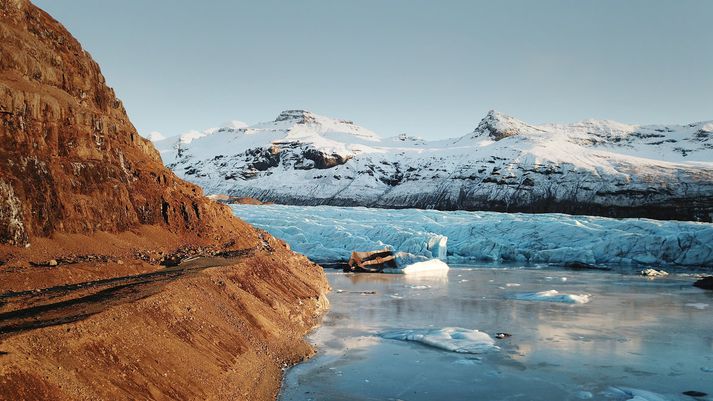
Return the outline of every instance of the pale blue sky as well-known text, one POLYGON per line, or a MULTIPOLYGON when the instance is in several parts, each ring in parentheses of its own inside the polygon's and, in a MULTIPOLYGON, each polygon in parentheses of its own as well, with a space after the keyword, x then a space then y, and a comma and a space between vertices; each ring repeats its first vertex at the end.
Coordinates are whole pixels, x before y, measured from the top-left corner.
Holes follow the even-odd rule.
POLYGON ((589 118, 605 118, 631 123, 683 123, 713 119, 713 0, 636 1, 612 0, 435 1, 401 0, 202 1, 188 0, 38 0, 34 1, 65 25, 97 60, 142 135, 155 130, 168 135, 215 126, 234 118, 249 123, 271 120, 283 109, 303 108, 328 116, 350 119, 385 136, 406 132, 432 139, 469 133, 489 109, 495 109, 530 122, 568 122, 589 118))

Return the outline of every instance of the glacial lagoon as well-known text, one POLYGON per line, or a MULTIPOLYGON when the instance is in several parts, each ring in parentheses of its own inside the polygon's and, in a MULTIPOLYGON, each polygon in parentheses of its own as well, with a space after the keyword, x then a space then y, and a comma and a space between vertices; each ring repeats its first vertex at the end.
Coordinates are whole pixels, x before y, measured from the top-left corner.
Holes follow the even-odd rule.
POLYGON ((358 274, 329 271, 331 309, 320 326, 309 338, 319 351, 314 358, 289 370, 280 398, 284 401, 311 400, 564 400, 630 400, 639 392, 637 400, 695 400, 681 393, 692 390, 713 394, 713 294, 691 286, 692 278, 686 273, 653 280, 632 274, 544 269, 498 268, 489 267, 451 268, 446 278, 419 278, 400 275, 358 274), (498 349, 473 354, 452 352, 419 343, 383 338, 381 333, 406 329, 438 329, 447 327, 477 329, 492 336, 498 349), (581 304, 518 300, 516 295, 553 289, 568 294, 590 294, 589 302, 581 304), (509 333, 511 337, 496 339, 496 333, 509 333))
MULTIPOLYGON (((279 400, 583 400, 713 400, 713 294, 690 285, 710 268, 661 263, 671 273, 667 277, 649 278, 637 274, 641 268, 657 264, 631 261, 639 252, 632 246, 628 264, 606 264, 607 270, 569 270, 557 264, 512 260, 466 261, 456 258, 449 260, 452 269, 445 275, 430 277, 389 274, 357 274, 328 270, 331 308, 321 324, 308 338, 318 350, 315 357, 288 370, 279 400), (709 394, 695 398, 683 393, 692 391, 709 394)), ((346 208, 302 208, 279 206, 235 206, 236 214, 280 237, 280 232, 292 234, 282 236, 294 248, 308 249, 324 239, 324 248, 340 249, 328 242, 332 223, 340 233, 334 238, 349 238, 344 228, 349 227, 354 238, 390 245, 352 228, 362 225, 366 231, 374 229, 346 208), (288 227, 297 227, 295 218, 304 223, 300 232, 288 227), (322 228, 305 230, 311 224, 322 228)), ((607 226, 621 224, 659 228, 670 235, 692 237, 709 235, 710 225, 642 220, 625 221, 560 215, 554 221, 584 221, 582 230, 592 230, 592 224, 599 224, 598 241, 608 241, 607 226), (686 232, 689 224, 696 233, 686 232)), ((411 251, 429 252, 427 235, 422 237, 422 244, 409 243, 411 251)), ((696 245, 685 252, 705 256, 708 250, 696 245)), ((640 246, 650 240, 651 231, 632 241, 640 246)), ((581 242, 588 233, 571 232, 567 235, 581 242)), ((552 225, 553 216, 535 216, 552 225)), ((550 250, 563 248, 549 241, 550 250)), ((577 251, 555 251, 576 256, 577 251)), ((529 215, 518 215, 514 218, 527 220, 529 215)), ((379 210, 365 209, 370 214, 378 214, 379 210)), ((442 235, 432 229, 429 235, 442 235)))

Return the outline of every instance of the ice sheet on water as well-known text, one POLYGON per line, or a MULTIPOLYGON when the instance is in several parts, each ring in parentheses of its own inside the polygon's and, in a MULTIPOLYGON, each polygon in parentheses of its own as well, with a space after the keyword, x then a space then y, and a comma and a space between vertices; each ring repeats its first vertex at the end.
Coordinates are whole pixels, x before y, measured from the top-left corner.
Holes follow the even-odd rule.
POLYGON ((578 262, 590 264, 619 264, 636 263, 660 266, 671 265, 713 267, 713 224, 675 221, 660 221, 644 219, 616 219, 558 214, 524 214, 406 209, 402 210, 334 207, 326 206, 307 207, 276 205, 232 205, 234 212, 245 220, 288 242, 293 249, 317 261, 348 260, 352 250, 366 251, 391 246, 395 251, 415 255, 405 263, 419 262, 418 257, 447 259, 450 264, 475 260, 540 263, 559 263, 578 262))
POLYGON ((604 393, 608 398, 612 398, 618 401, 658 401, 670 401, 669 399, 660 394, 649 391, 625 387, 611 387, 604 393))
POLYGON ((590 294, 572 294, 560 293, 556 290, 550 290, 533 293, 524 293, 516 294, 512 297, 517 300, 530 301, 543 301, 564 303, 573 304, 582 304, 590 302, 590 294))
POLYGON ((486 333, 476 330, 454 327, 447 327, 438 329, 413 329, 395 330, 382 333, 381 338, 417 342, 430 346, 453 352, 478 354, 499 349, 495 344, 495 340, 486 333))
POLYGON ((686 303, 685 306, 691 307, 697 309, 702 310, 706 309, 709 305, 705 303, 686 303))

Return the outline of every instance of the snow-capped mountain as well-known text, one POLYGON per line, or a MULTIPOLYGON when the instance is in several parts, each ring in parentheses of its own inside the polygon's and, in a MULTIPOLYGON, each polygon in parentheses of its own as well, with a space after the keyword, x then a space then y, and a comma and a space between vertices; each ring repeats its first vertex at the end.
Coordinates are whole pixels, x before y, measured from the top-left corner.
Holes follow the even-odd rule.
POLYGON ((321 204, 402 208, 411 207, 422 208, 566 213, 711 221, 713 217, 713 121, 681 125, 630 125, 604 120, 589 120, 567 125, 550 124, 532 125, 495 111, 489 112, 471 133, 448 140, 428 141, 406 135, 384 138, 350 121, 332 119, 301 110, 283 111, 274 121, 241 128, 231 127, 213 129, 156 142, 165 163, 183 178, 203 186, 207 192, 254 198, 278 203, 312 205, 321 204))

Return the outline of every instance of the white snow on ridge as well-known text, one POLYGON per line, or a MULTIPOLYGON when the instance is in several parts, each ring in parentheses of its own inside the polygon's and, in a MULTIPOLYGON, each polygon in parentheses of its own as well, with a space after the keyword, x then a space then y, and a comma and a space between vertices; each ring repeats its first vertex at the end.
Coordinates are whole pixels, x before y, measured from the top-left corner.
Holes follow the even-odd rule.
POLYGON ((447 140, 427 141, 404 134, 383 139, 377 134, 350 121, 333 119, 302 110, 289 110, 281 113, 275 120, 246 127, 228 127, 197 132, 181 140, 170 138, 156 143, 164 162, 182 178, 201 185, 207 193, 254 197, 266 201, 288 204, 319 204, 483 210, 531 210, 536 206, 546 211, 576 209, 575 213, 590 214, 605 213, 601 207, 637 208, 652 204, 674 209, 688 204, 684 218, 710 221, 708 210, 689 205, 696 200, 713 198, 713 121, 682 125, 630 125, 602 120, 589 120, 572 124, 531 125, 492 110, 471 133, 447 140))
POLYGON ((488 212, 445 211, 410 209, 379 209, 320 206, 308 207, 277 205, 231 205, 237 216, 287 242, 295 250, 316 261, 346 261, 353 250, 366 251, 390 246, 396 251, 409 253, 427 258, 441 257, 452 264, 469 261, 522 262, 563 264, 573 262, 616 265, 627 264, 713 267, 713 224, 642 219, 616 219, 558 214, 516 214, 488 212))

